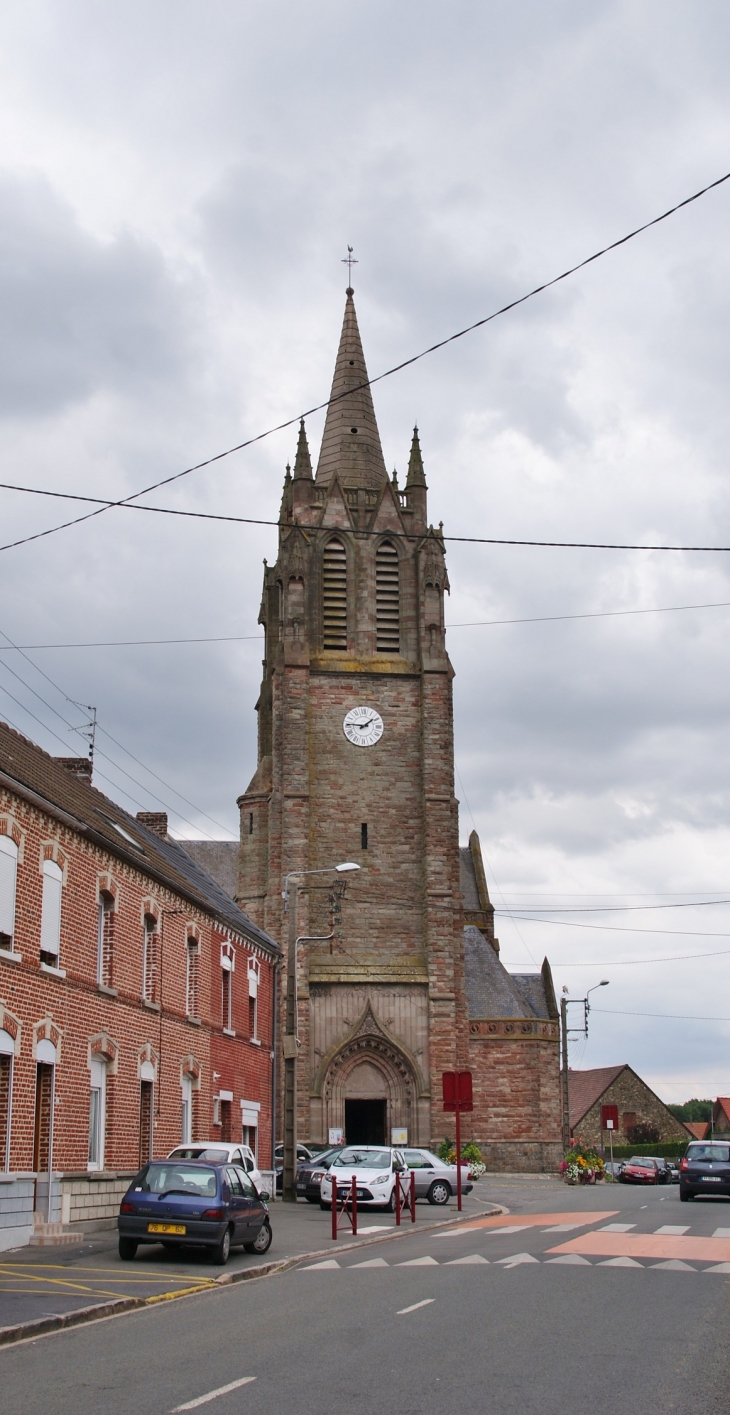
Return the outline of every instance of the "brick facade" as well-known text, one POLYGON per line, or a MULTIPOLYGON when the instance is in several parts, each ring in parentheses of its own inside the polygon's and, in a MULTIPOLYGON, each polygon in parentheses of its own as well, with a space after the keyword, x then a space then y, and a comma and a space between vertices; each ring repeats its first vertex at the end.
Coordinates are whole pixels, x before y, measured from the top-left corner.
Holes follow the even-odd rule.
POLYGON ((157 836, 11 729, 0 723, 0 834, 12 837, 18 847, 13 940, 0 950, 0 1165, 8 1176, 48 1174, 50 1148, 53 1170, 62 1176, 74 1218, 107 1216, 117 1203, 120 1184, 151 1152, 162 1156, 183 1138, 183 1100, 191 1100, 191 1139, 221 1136, 214 1124, 215 1097, 223 1087, 233 1096, 235 1138, 241 1138, 242 1099, 259 1106, 258 1150, 261 1167, 271 1167, 273 995, 278 949, 229 901, 218 910, 216 888, 175 843, 157 836), (59 953, 51 965, 39 961, 45 860, 57 861, 62 871, 59 953), (233 959, 231 1027, 225 1036, 221 1008, 222 951, 233 959), (257 971, 257 1037, 250 1037, 249 965, 257 971), (96 1147, 92 1136, 93 1088, 101 1089, 96 1147), (197 987, 190 993, 190 947, 196 950, 197 987), (11 1066, 13 1098, 8 1106, 11 1066))
POLYGON ((619 1113, 619 1128, 613 1140, 617 1144, 629 1144, 627 1132, 635 1124, 650 1124, 658 1129, 660 1142, 676 1141, 685 1142, 690 1138, 688 1130, 671 1112, 629 1065, 592 1072, 568 1072, 571 1118, 571 1135, 597 1147, 608 1144, 608 1132, 601 1132, 601 1109, 603 1105, 617 1105, 619 1113), (592 1086, 593 1096, 588 1088, 595 1077, 597 1083, 592 1086))

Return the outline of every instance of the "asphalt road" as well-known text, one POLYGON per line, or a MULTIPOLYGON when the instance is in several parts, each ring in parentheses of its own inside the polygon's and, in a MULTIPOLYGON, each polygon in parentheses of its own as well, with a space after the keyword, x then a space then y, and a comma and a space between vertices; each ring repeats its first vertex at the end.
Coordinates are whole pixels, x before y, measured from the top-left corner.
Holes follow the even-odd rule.
MULTIPOLYGON (((730 1346, 730 1200, 679 1204, 677 1190, 615 1186, 586 1190, 528 1183, 508 1185, 511 1214, 497 1219, 476 1219, 446 1237, 424 1229, 319 1260, 336 1266, 301 1265, 285 1274, 190 1297, 0 1350, 0 1381, 3 1415, 155 1415, 204 1405, 214 1415, 274 1415, 331 1408, 348 1415, 384 1409, 403 1415, 442 1415, 445 1408, 501 1415, 559 1415, 584 1408, 591 1414, 679 1412, 726 1415, 730 1405, 727 1358, 730 1346)), ((490 1186, 490 1197, 507 1204, 509 1195, 490 1186)))

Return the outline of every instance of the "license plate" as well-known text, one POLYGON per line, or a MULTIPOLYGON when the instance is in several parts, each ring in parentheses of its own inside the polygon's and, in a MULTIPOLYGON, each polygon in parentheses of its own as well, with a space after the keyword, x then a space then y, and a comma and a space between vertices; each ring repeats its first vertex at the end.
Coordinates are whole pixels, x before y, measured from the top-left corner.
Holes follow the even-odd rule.
POLYGON ((364 1190, 357 1190, 356 1193, 358 1199, 363 1199, 366 1197, 365 1192, 364 1190))
POLYGON ((306 1190, 306 1184, 301 1182, 296 1184, 296 1186, 295 1186, 297 1190, 302 1191, 306 1190))
POLYGON ((178 1224, 148 1223, 148 1233, 157 1233, 179 1235, 186 1235, 186 1226, 178 1224))
POLYGON ((721 1176, 702 1176, 702 1182, 721 1182, 721 1176))

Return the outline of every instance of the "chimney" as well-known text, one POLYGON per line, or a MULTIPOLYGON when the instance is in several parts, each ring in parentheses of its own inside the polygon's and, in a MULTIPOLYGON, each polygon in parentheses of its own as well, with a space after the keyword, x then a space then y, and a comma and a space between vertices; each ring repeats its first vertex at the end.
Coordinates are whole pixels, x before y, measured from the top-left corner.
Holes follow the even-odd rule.
POLYGON ((136 813, 136 820, 144 827, 153 833, 164 839, 168 836, 168 817, 166 812, 143 812, 136 813))
POLYGON ((92 778, 92 763, 88 758, 78 757, 57 757, 53 759, 78 779, 88 784, 91 784, 92 778))

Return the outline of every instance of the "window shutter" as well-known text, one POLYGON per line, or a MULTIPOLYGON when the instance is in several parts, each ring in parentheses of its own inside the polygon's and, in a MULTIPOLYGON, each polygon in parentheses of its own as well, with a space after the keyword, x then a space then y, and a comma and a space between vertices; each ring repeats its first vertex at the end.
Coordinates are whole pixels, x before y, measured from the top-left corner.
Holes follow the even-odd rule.
POLYGON ((14 933, 17 862, 17 847, 12 839, 6 836, 0 836, 0 933, 12 938, 14 933))
POLYGON ((399 605, 399 562, 397 549, 388 541, 381 543, 376 553, 376 648, 378 653, 398 654, 400 646, 399 605))
POLYGON ((43 868, 43 883, 41 937, 40 947, 41 951, 58 957, 60 940, 62 885, 62 871, 53 861, 45 861, 43 868))
POLYGON ((257 994, 258 978, 256 970, 249 965, 248 972, 248 979, 249 997, 256 998, 257 994))
POLYGON ((345 545, 337 539, 332 539, 326 544, 323 555, 323 645, 325 649, 347 650, 347 559, 345 545))

